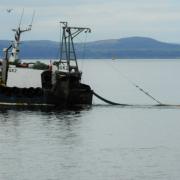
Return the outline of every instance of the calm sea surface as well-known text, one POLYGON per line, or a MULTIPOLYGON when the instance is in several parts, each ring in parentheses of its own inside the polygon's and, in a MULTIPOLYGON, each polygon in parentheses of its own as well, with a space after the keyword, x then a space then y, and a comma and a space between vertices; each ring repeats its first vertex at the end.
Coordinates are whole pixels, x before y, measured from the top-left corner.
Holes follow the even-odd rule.
POLYGON ((180 60, 98 60, 88 60, 79 62, 80 67, 83 71, 83 82, 90 84, 93 90, 107 99, 120 103, 127 103, 133 105, 128 107, 116 106, 107 105, 94 97, 93 107, 84 109, 80 111, 57 111, 0 109, 0 179, 5 180, 109 180, 173 180, 180 179, 180 107, 175 105, 180 105, 180 60), (149 93, 154 97, 163 103, 174 105, 175 106, 160 107, 154 106, 157 103, 138 90, 133 83, 138 85, 149 93))

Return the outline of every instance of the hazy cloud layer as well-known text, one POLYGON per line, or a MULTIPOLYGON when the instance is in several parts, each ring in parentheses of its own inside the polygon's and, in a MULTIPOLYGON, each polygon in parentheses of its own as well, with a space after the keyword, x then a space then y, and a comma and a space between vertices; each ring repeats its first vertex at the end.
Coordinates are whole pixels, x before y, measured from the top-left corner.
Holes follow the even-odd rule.
POLYGON ((87 26, 91 27, 93 31, 88 40, 95 40, 113 38, 118 38, 130 36, 149 36, 163 41, 176 42, 180 42, 180 1, 174 0, 110 0, 58 0, 16 0, 10 1, 0 0, 1 5, 0 8, 0 21, 3 25, 0 30, 0 39, 13 39, 13 34, 9 29, 16 27, 19 21, 23 7, 25 10, 22 26, 28 25, 31 20, 33 10, 36 10, 36 15, 33 26, 33 30, 31 32, 24 34, 23 39, 40 39, 59 40, 59 21, 64 20, 69 21, 72 25, 87 26), (6 9, 13 8, 12 13, 7 13, 6 9))

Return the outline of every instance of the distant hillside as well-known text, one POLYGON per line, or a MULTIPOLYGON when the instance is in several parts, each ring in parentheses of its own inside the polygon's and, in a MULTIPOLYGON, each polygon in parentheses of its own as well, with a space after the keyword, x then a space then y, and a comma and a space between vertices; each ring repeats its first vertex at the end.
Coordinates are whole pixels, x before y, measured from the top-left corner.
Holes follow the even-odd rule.
MULTIPOLYGON (((156 40, 150 38, 138 37, 132 37, 128 38, 124 38, 115 40, 107 40, 92 42, 87 44, 87 49, 89 49, 92 53, 92 55, 97 57, 98 58, 113 58, 111 57, 120 58, 179 58, 180 56, 180 45, 178 44, 173 44, 160 42, 156 40)), ((88 57, 91 57, 91 53, 87 53, 88 57)))
MULTIPOLYGON (((31 59, 38 58, 57 58, 59 53, 59 44, 60 43, 46 40, 34 40, 32 41, 22 41, 20 47, 20 54, 21 58, 31 59)), ((2 59, 2 49, 9 46, 11 42, 9 41, 4 40, 2 41, 0 39, 0 56, 2 59)))
MULTIPOLYGON (((180 58, 180 44, 165 43, 155 40, 151 38, 137 37, 131 37, 127 38, 115 39, 109 40, 105 40, 90 42, 86 43, 84 52, 84 44, 78 43, 76 47, 78 58, 135 58, 144 58, 148 59, 153 58, 180 58)), ((42 41, 36 40, 38 41, 23 41, 21 45, 21 58, 31 59, 38 58, 59 58, 59 42, 50 41, 44 40, 40 40, 42 41)), ((10 41, 2 40, 0 42, 0 49, 2 49, 10 44, 10 41)), ((0 55, 2 59, 2 50, 0 55)))

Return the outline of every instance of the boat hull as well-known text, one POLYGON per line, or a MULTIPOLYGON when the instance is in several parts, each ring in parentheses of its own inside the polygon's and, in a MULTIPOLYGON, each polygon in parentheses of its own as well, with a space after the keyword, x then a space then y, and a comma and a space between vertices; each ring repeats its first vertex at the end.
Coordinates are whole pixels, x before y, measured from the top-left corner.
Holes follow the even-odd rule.
POLYGON ((22 88, 14 87, 0 86, 0 105, 3 106, 31 106, 39 107, 41 106, 45 107, 46 106, 53 106, 61 108, 65 108, 78 106, 91 105, 92 103, 92 98, 93 94, 91 89, 86 87, 87 88, 83 88, 85 87, 70 89, 67 97, 65 99, 63 94, 56 94, 55 91, 41 88, 22 88))

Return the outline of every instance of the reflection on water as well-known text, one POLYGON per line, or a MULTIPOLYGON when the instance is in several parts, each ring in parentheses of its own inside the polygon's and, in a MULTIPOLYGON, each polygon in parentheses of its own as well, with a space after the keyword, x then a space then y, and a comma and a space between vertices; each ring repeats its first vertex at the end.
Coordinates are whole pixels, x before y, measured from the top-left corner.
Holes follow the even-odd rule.
POLYGON ((13 179, 17 180, 26 179, 30 180, 35 179, 45 180, 52 179, 70 179, 74 180, 85 179, 89 180, 94 179, 102 180, 107 179, 155 179, 177 179, 180 177, 178 168, 180 165, 180 152, 179 139, 180 135, 179 126, 179 118, 180 113, 179 109, 137 108, 127 108, 108 106, 96 106, 80 111, 34 111, 26 110, 22 111, 12 110, 1 110, 0 119, 0 179, 6 180, 13 179))
POLYGON ((76 165, 76 163, 72 161, 69 155, 72 156, 73 150, 74 148, 78 147, 81 142, 81 138, 79 134, 80 122, 81 113, 72 111, 67 112, 57 112, 27 111, 23 111, 5 110, 1 111, 0 120, 0 143, 0 179, 11 179, 13 176, 13 179, 45 179, 48 177, 47 179, 58 179, 57 174, 61 175, 61 167, 65 167, 65 170, 70 166, 76 165))
MULTIPOLYGON (((105 96, 113 99, 119 94, 117 101, 119 102, 124 101, 133 104, 141 104, 134 106, 112 106, 101 103, 95 99, 93 107, 80 110, 62 110, 64 111, 42 109, 36 110, 0 108, 0 179, 5 180, 32 180, 36 179, 41 180, 57 180, 61 179, 66 180, 117 180, 121 179, 130 180, 141 180, 148 179, 152 180, 156 179, 160 180, 179 179, 180 177, 179 169, 180 165, 180 147, 179 143, 180 135, 180 120, 179 122, 180 113, 179 106, 168 106, 164 107, 156 106, 145 97, 141 99, 139 95, 134 91, 131 92, 124 82, 123 86, 119 85, 116 89, 109 86, 109 84, 104 87, 107 82, 103 81, 99 88, 105 96)), ((149 81, 152 86, 152 90, 157 97, 160 96, 165 101, 177 105, 179 101, 177 97, 179 97, 178 84, 176 90, 169 88, 165 89, 167 83, 173 84, 172 79, 166 78, 166 83, 161 82, 164 89, 163 93, 154 85, 160 86, 159 69, 154 70, 154 66, 150 63, 153 66, 143 67, 150 71, 153 69, 155 82, 149 81), (170 93, 172 89, 175 94, 170 93)), ((140 83, 144 80, 146 88, 148 86, 149 74, 140 78, 140 83)), ((165 75, 169 67, 167 64, 164 72, 163 70, 161 74, 165 75)), ((141 62, 137 63, 136 69, 146 63, 141 62)), ((95 65, 91 62, 89 67, 90 71, 95 65)), ((139 77, 139 71, 134 73, 134 77, 139 77)), ((175 70, 179 66, 178 62, 174 64, 175 70)), ((84 77, 95 76, 95 74, 89 74, 84 77)), ((98 79, 94 78, 94 83, 98 83, 98 79)), ((129 72, 132 78, 133 71, 129 72)), ((113 81, 109 83, 114 87, 113 81)), ((159 63, 159 67, 165 64, 159 63)), ((120 64, 125 67, 126 63, 120 64)), ((179 74, 179 71, 174 74, 179 74)))

